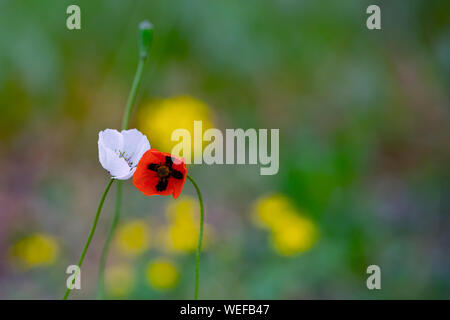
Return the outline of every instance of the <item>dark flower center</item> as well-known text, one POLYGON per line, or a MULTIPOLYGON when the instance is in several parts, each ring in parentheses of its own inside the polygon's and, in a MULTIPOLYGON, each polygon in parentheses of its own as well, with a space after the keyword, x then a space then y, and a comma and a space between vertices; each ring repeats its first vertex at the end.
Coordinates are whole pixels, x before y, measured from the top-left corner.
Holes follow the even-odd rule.
POLYGON ((156 172, 159 179, 159 181, 156 186, 157 191, 163 191, 167 189, 169 179, 171 177, 179 180, 183 179, 183 173, 179 171, 172 168, 173 162, 171 156, 166 156, 164 163, 157 164, 153 163, 148 164, 147 168, 152 171, 156 172))
POLYGON ((160 165, 157 170, 157 173, 160 178, 164 178, 168 176, 169 176, 170 172, 170 169, 165 165, 160 165))

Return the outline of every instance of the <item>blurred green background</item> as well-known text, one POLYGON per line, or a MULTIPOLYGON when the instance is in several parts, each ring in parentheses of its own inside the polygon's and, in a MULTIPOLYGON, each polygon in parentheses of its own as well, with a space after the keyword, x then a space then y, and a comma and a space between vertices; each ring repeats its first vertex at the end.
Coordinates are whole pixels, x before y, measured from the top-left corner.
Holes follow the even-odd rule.
MULTIPOLYGON (((97 140, 99 130, 119 127, 137 62, 137 25, 145 18, 155 25, 155 37, 131 125, 146 133, 153 147, 162 148, 164 133, 153 130, 152 123, 182 118, 209 121, 216 128, 280 128, 280 170, 276 176, 260 176, 258 165, 191 165, 187 168, 203 190, 207 212, 206 245, 201 262, 200 298, 233 299, 361 299, 450 298, 449 94, 450 80, 450 1, 231 0, 227 1, 176 0, 136 1, 0 0, 0 299, 60 299, 65 291, 67 266, 77 262, 108 175, 98 162, 97 140), (66 7, 72 3, 81 6, 82 30, 70 31, 66 28, 66 7), (366 7, 371 4, 381 5, 382 31, 366 29, 366 7), (366 268, 373 263, 381 267, 382 290, 368 290, 366 268)), ((194 189, 187 183, 180 198, 154 196, 146 198, 129 181, 124 182, 124 202, 120 225, 107 266, 107 297, 118 299, 193 299, 195 246, 198 214, 194 189)), ((113 213, 114 191, 107 199, 97 230, 82 269, 82 290, 72 292, 71 299, 95 299, 99 257, 113 213)))

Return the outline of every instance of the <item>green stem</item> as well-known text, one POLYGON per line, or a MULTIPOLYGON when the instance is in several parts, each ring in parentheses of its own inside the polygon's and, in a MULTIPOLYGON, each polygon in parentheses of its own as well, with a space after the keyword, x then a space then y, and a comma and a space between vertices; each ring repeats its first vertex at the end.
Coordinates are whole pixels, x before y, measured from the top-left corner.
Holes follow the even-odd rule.
POLYGON ((196 300, 198 299, 199 285, 199 266, 203 235, 204 215, 205 215, 202 194, 197 184, 193 178, 189 175, 187 175, 187 177, 193 185, 196 190, 197 193, 200 206, 200 225, 198 243, 196 255, 195 276, 195 292, 194 299, 196 300))
MULTIPOLYGON (((114 179, 110 179, 110 180, 106 187, 100 200, 94 220, 89 234, 78 263, 78 270, 81 268, 84 259, 88 248, 95 232, 100 215, 106 196, 108 193, 112 184, 114 181, 114 179)), ((72 290, 68 288, 66 291, 63 299, 66 300, 68 297, 71 291, 72 290)), ((77 277, 77 275, 78 271, 75 274, 74 279, 72 283, 73 285, 73 283, 77 277)))
POLYGON ((105 279, 104 281, 105 273, 105 269, 109 250, 112 239, 119 220, 121 206, 122 196, 122 181, 118 181, 117 188, 116 201, 114 214, 111 226, 108 232, 107 238, 102 252, 101 257, 99 269, 98 282, 98 290, 97 295, 99 300, 102 300, 104 297, 104 289, 105 279))
MULTIPOLYGON (((122 130, 127 130, 130 116, 137 95, 137 91, 141 82, 144 65, 148 57, 149 52, 153 37, 153 26, 150 22, 145 20, 140 23, 139 28, 139 61, 135 75, 130 93, 128 98, 122 123, 122 130)), ((106 263, 108 250, 119 218, 122 195, 122 182, 119 180, 115 211, 112 224, 107 236, 107 240, 103 249, 102 254, 99 273, 99 293, 101 297, 103 295, 104 279, 104 270, 106 263)), ((85 256, 91 241, 97 225, 101 210, 107 194, 114 180, 115 179, 111 179, 106 188, 101 198, 92 227, 78 263, 78 267, 80 268, 85 256)), ((67 289, 63 299, 66 300, 72 289, 67 289)), ((74 279, 75 282, 77 274, 76 272, 74 279)))
POLYGON ((122 130, 126 130, 128 127, 129 120, 131 113, 137 94, 137 93, 142 77, 144 65, 145 65, 146 57, 140 57, 139 61, 135 75, 130 93, 128 98, 126 107, 122 123, 122 130))
MULTIPOLYGON (((115 230, 119 220, 120 214, 120 210, 122 198, 122 182, 119 180, 116 198, 116 202, 113 220, 110 227, 104 247, 102 251, 100 264, 99 268, 98 285, 98 291, 97 293, 98 299, 103 299, 104 295, 104 277, 107 260, 110 244, 114 236, 115 230)), ((136 99, 138 89, 142 78, 143 70, 147 56, 141 54, 135 75, 128 99, 123 118, 122 125, 122 130, 128 130, 129 119, 136 99)))

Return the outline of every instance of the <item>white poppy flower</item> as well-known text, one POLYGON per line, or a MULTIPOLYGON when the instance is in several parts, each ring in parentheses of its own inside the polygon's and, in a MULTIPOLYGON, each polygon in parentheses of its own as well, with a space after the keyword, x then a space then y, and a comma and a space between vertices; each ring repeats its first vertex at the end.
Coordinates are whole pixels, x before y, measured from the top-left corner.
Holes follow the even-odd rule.
POLYGON ((98 146, 99 154, 99 160, 103 168, 108 171, 113 178, 121 180, 126 180, 133 176, 137 165, 143 154, 150 149, 150 144, 146 136, 144 135, 136 129, 118 131, 113 129, 108 129, 99 132, 98 146))

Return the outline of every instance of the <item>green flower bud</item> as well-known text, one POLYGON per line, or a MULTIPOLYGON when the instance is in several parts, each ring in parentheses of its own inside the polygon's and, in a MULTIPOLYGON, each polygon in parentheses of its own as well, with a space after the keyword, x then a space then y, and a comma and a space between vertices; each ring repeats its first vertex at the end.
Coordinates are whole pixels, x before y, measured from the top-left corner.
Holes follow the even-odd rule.
POLYGON ((140 47, 140 57, 145 60, 148 56, 150 49, 153 37, 153 33, 154 29, 152 24, 147 20, 145 20, 140 23, 139 27, 140 35, 140 39, 139 43, 140 47))

